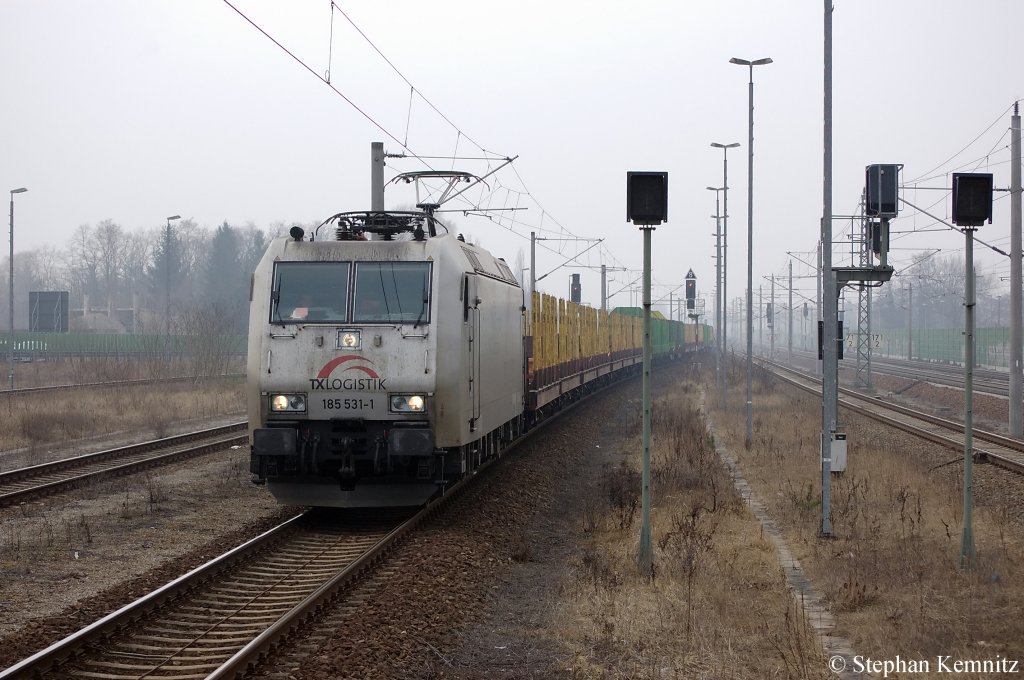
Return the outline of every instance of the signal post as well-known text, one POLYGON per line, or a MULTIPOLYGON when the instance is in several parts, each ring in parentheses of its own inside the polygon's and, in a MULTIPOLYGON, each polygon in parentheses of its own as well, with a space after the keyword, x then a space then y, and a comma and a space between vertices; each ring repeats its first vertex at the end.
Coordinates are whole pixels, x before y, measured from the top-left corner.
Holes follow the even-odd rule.
POLYGON ((653 563, 650 518, 650 449, 651 427, 651 397, 650 393, 652 352, 650 320, 651 310, 651 233, 657 225, 667 221, 667 172, 627 172, 627 221, 636 224, 643 233, 643 345, 642 422, 642 487, 641 491, 642 521, 638 561, 638 566, 642 575, 649 577, 653 575, 653 563))

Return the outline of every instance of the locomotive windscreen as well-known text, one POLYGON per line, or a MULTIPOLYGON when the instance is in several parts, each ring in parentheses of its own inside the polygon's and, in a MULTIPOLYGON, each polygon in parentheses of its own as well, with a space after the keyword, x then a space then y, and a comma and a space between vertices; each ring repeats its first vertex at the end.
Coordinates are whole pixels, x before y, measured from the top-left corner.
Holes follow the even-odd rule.
POLYGON ((407 323, 424 324, 430 321, 430 309, 429 298, 431 266, 429 262, 357 262, 355 266, 355 281, 353 323, 407 323))
POLYGON ((308 322, 337 323, 346 323, 348 315, 348 298, 350 262, 278 262, 275 267, 274 283, 271 306, 271 323, 304 323, 308 322))

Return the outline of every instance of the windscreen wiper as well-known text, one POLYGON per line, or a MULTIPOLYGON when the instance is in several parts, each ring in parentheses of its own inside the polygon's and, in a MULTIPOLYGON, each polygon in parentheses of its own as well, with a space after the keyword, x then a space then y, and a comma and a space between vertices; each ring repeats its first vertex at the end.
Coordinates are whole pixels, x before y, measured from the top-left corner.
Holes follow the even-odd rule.
POLYGON ((413 326, 414 329, 417 328, 420 323, 427 308, 429 301, 426 289, 423 289, 423 297, 421 309, 416 321, 413 326))

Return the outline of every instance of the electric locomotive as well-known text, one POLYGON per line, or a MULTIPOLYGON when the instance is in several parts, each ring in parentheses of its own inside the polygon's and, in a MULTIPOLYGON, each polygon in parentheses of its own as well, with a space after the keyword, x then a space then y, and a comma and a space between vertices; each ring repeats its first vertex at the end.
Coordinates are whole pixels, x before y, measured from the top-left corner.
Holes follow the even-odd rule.
POLYGON ((524 293, 505 262, 453 235, 427 212, 380 211, 337 214, 322 225, 335 229, 332 239, 307 238, 300 227, 271 243, 252 277, 247 375, 253 481, 266 484, 280 503, 305 506, 356 507, 422 505, 524 430, 524 293))

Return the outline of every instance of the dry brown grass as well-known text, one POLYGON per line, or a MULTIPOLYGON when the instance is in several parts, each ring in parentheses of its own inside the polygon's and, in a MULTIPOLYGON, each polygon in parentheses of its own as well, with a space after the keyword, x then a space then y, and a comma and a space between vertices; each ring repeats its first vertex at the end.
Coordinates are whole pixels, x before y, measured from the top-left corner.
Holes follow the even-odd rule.
POLYGON ((171 425, 185 421, 200 421, 210 418, 237 415, 242 418, 244 403, 241 378, 195 385, 187 384, 124 386, 93 391, 79 390, 12 396, 0 395, 0 417, 7 426, 0 428, 0 451, 24 450, 21 455, 6 455, 0 458, 0 470, 42 462, 46 459, 45 450, 90 437, 128 432, 141 433, 143 437, 160 438, 167 435, 171 425))
MULTIPOLYGON (((173 359, 125 357, 71 357, 44 361, 18 362, 15 369, 16 387, 23 388, 85 383, 193 376, 197 374, 195 361, 187 359, 173 359)), ((239 360, 224 361, 230 367, 229 371, 239 373, 244 371, 244 364, 239 360)))
POLYGON ((639 496, 640 420, 638 403, 629 404, 623 420, 624 438, 617 461, 605 467, 602 486, 588 502, 582 522, 588 536, 553 618, 560 622, 556 633, 563 644, 576 652, 564 665, 577 677, 592 678, 740 678, 827 678, 819 646, 789 595, 772 547, 735 492, 727 471, 720 465, 698 411, 698 393, 691 383, 662 396, 655 402, 652 444, 652 518, 655 570, 654 579, 641 577, 636 562, 640 519, 639 496))
MULTIPOLYGON (((0 517, 0 637, 14 633, 30 621, 79 608, 78 601, 175 558, 219 536, 229 534, 251 522, 278 512, 276 501, 262 488, 249 483, 247 451, 240 449, 197 458, 141 474, 115 478, 47 499, 4 510, 0 517)), ((147 590, 133 590, 133 597, 147 590)), ((222 546, 226 551, 234 542, 222 546)))
MULTIPOLYGON (((256 493, 248 479, 247 459, 243 453, 225 451, 217 457, 180 465, 173 469, 111 479, 79 490, 66 502, 26 504, 0 518, 0 572, 10 569, 32 568, 31 559, 60 559, 60 550, 73 549, 85 550, 95 537, 103 536, 105 540, 132 525, 150 526, 155 515, 166 518, 175 529, 187 530, 189 523, 174 521, 174 515, 185 505, 192 507, 197 504, 194 498, 173 488, 175 480, 186 477, 188 468, 201 464, 206 473, 202 488, 192 490, 199 498, 214 497, 230 498, 234 495, 256 493), (113 499, 104 510, 98 510, 105 499, 113 499)), ((189 484, 195 486, 195 480, 185 480, 189 484)), ((271 498, 267 506, 274 505, 271 498)))
POLYGON ((819 540, 820 502, 819 441, 821 402, 760 375, 755 385, 754 435, 751 448, 744 452, 745 421, 742 388, 731 390, 729 413, 717 412, 718 435, 724 439, 755 491, 761 495, 814 584, 826 595, 839 624, 838 634, 848 636, 858 654, 878 659, 932 659, 941 654, 957 659, 1024 659, 1024 623, 1018 613, 1024 606, 1022 527, 998 504, 976 507, 974 525, 978 559, 975 571, 958 569, 962 508, 961 466, 936 467, 938 461, 956 459, 957 453, 925 445, 907 435, 888 432, 882 426, 841 413, 851 443, 846 474, 833 477, 831 519, 836 540, 819 540))

